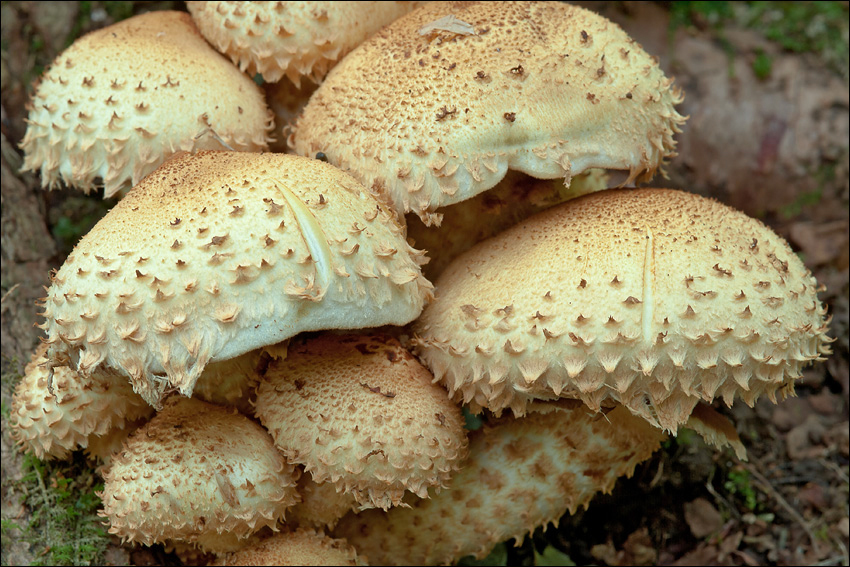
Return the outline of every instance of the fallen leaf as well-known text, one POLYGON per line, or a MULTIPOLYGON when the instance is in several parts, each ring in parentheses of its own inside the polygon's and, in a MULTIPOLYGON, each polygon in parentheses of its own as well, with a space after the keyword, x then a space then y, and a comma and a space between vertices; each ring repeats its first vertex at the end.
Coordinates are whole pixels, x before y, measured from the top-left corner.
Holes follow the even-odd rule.
POLYGON ((723 526, 723 519, 721 515, 713 505, 707 500, 703 498, 698 498, 695 500, 685 504, 684 509, 685 519, 694 537, 701 539, 719 531, 723 526))

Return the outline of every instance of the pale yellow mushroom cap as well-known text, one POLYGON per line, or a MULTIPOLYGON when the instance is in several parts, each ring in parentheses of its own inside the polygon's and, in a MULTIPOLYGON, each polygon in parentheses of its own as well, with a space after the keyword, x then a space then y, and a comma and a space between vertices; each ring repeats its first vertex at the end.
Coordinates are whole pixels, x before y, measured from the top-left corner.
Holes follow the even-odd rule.
POLYGON ((410 501, 410 508, 394 508, 385 513, 375 510, 346 515, 335 528, 334 536, 345 538, 375 565, 431 565, 452 563, 468 554, 481 559, 499 542, 515 537, 519 542, 536 528, 558 520, 567 510, 572 513, 589 502, 598 492, 610 492, 619 476, 631 475, 636 465, 649 457, 659 446, 664 434, 620 407, 604 415, 593 415, 585 408, 530 414, 522 419, 506 418, 492 428, 488 426, 470 434, 470 457, 444 490, 428 499, 410 501))
POLYGON ((44 305, 51 363, 55 366, 70 365, 86 374, 103 363, 130 376, 136 390, 155 406, 169 386, 190 397, 197 378, 209 362, 225 360, 309 330, 362 328, 406 324, 419 315, 433 288, 421 274, 422 254, 409 246, 393 212, 380 203, 348 175, 325 163, 291 155, 224 152, 202 152, 174 157, 144 179, 82 239, 55 276, 44 305))
POLYGON ((101 438, 105 441, 135 421, 148 417, 154 410, 132 388, 124 376, 108 368, 101 368, 84 377, 66 367, 56 368, 51 375, 46 355, 47 345, 42 343, 34 353, 22 379, 17 386, 12 401, 10 424, 12 437, 24 449, 33 452, 38 459, 52 458, 65 459, 75 450, 102 444, 101 438))
POLYGON ((673 107, 683 99, 653 59, 617 25, 590 11, 561 2, 432 2, 397 20, 364 42, 335 67, 312 97, 295 126, 289 144, 298 154, 314 157, 318 151, 373 190, 387 193, 400 212, 412 211, 429 223, 439 222, 434 210, 469 198, 496 185, 511 168, 539 178, 562 178, 566 180, 590 168, 629 170, 631 179, 650 177, 675 150, 673 135, 684 120, 673 107))
POLYGON ((520 416, 531 401, 576 397, 596 411, 607 401, 617 401, 654 424, 672 432, 685 423, 698 401, 722 397, 728 405, 738 396, 751 405, 760 394, 773 399, 790 393, 804 366, 829 352, 825 309, 817 297, 817 282, 786 242, 760 222, 715 201, 680 191, 648 189, 602 191, 573 200, 536 215, 504 233, 477 245, 456 259, 436 282, 438 297, 415 323, 421 357, 458 400, 498 412, 508 407, 520 416))
POLYGON ((109 533, 147 545, 170 539, 202 544, 207 550, 215 552, 218 539, 232 548, 232 542, 221 534, 243 539, 264 527, 274 527, 286 509, 298 500, 295 490, 297 470, 287 463, 274 447, 271 437, 256 423, 235 411, 196 400, 174 396, 166 401, 164 409, 128 439, 122 452, 113 456, 111 465, 104 474, 103 509, 100 514, 110 522, 109 533))
POLYGON ((140 15, 84 36, 63 52, 43 75, 29 105, 28 130, 20 146, 25 153, 24 170, 40 171, 43 187, 55 187, 60 181, 88 192, 102 182, 107 197, 133 186, 175 152, 223 148, 221 141, 236 150, 255 151, 267 149, 267 135, 274 124, 259 87, 205 42, 186 13, 162 11, 140 15))
POLYGON ((301 529, 291 532, 280 533, 250 547, 219 558, 213 565, 228 566, 257 566, 270 565, 293 566, 345 566, 368 565, 349 543, 343 539, 334 539, 319 531, 301 529))
POLYGON ((382 1, 363 1, 258 2, 220 1, 187 1, 187 7, 204 37, 244 71, 252 75, 261 74, 266 82, 277 82, 285 76, 298 87, 303 76, 318 83, 337 61, 377 30, 413 9, 420 2, 382 1))
POLYGON ((287 359, 271 363, 257 389, 256 415, 275 439, 275 443, 291 463, 303 464, 316 482, 333 482, 338 490, 353 495, 361 507, 388 507, 399 504, 406 490, 426 498, 429 488, 445 484, 467 455, 467 441, 461 409, 450 401, 444 388, 432 383, 434 377, 396 339, 382 335, 337 335, 328 333, 311 339, 295 339, 290 344, 287 359))

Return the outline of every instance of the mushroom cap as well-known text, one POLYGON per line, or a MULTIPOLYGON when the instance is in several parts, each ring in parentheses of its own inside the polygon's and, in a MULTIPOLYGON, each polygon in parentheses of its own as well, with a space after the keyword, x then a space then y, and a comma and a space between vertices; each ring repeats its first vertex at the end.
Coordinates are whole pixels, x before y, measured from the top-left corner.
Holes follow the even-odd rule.
POLYGON ((38 459, 52 458, 66 459, 72 451, 97 443, 98 438, 120 431, 134 421, 148 417, 154 411, 132 388, 124 376, 108 368, 101 368, 85 377, 66 367, 54 368, 51 387, 50 368, 46 357, 47 345, 42 343, 33 354, 22 379, 15 389, 10 416, 11 433, 14 440, 26 450, 32 451, 38 459))
POLYGON ((251 400, 254 390, 259 379, 258 368, 261 364, 262 356, 262 349, 255 349, 234 358, 208 364, 198 379, 193 390, 193 396, 205 401, 218 405, 235 406, 242 414, 253 415, 253 405, 251 400))
POLYGON ((219 558, 213 565, 227 566, 232 565, 255 566, 272 565, 295 566, 311 565, 320 566, 350 566, 366 564, 349 543, 342 539, 333 539, 325 534, 313 530, 299 529, 293 532, 280 533, 250 547, 219 558))
POLYGON ((522 418, 505 418, 494 427, 487 426, 470 434, 470 456, 464 466, 438 495, 410 503, 410 507, 396 507, 386 513, 370 510, 342 517, 334 532, 335 537, 344 537, 373 563, 381 565, 427 565, 452 563, 469 554, 481 559, 499 542, 515 537, 518 543, 537 527, 556 521, 568 510, 572 513, 589 502, 597 492, 610 492, 618 477, 631 474, 638 463, 650 457, 664 438, 662 432, 618 406, 606 415, 591 415, 586 408, 530 414, 522 418))
POLYGON ((282 2, 189 1, 187 7, 204 37, 249 75, 261 74, 266 82, 277 82, 285 76, 298 87, 303 76, 318 83, 336 62, 373 33, 414 8, 419 2, 394 2, 372 1, 344 2, 336 1, 282 2))
POLYGON ((161 11, 140 15, 83 36, 62 53, 42 77, 30 103, 27 132, 20 146, 25 153, 24 170, 41 171, 42 186, 54 188, 60 181, 89 192, 101 178, 107 197, 132 186, 178 150, 222 149, 219 139, 237 150, 256 151, 267 149, 267 134, 274 124, 259 87, 205 42, 186 13, 161 11))
POLYGON ((122 452, 113 456, 111 465, 104 474, 103 509, 99 514, 110 521, 109 532, 127 540, 149 545, 169 539, 204 543, 209 552, 221 534, 227 533, 242 539, 266 526, 272 527, 298 499, 295 489, 297 473, 294 467, 285 462, 266 431, 253 421, 235 411, 196 400, 175 396, 166 400, 163 410, 128 439, 122 452))
POLYGON ((156 406, 169 383, 188 396, 207 363, 232 358, 262 346, 274 344, 303 331, 405 324, 418 316, 433 287, 420 273, 421 254, 409 246, 393 212, 369 195, 352 177, 325 163, 292 155, 221 152, 202 152, 174 157, 142 181, 82 239, 55 276, 44 305, 51 362, 56 366, 68 364, 85 373, 104 363, 130 376, 136 391, 156 406))
POLYGON ((533 399, 577 398, 596 411, 609 400, 617 401, 654 424, 675 433, 699 400, 709 401, 720 395, 730 406, 737 395, 750 405, 763 393, 773 399, 791 392, 802 367, 829 351, 825 309, 817 298, 817 282, 785 241, 760 222, 715 201, 676 190, 604 190, 552 208, 475 247, 458 257, 436 282, 438 297, 414 324, 421 357, 454 396, 477 409, 486 407, 497 413, 509 407, 520 416, 533 399))
POLYGON ((591 168, 628 169, 631 179, 650 177, 666 158, 675 155, 673 135, 684 120, 673 107, 683 98, 649 55, 617 25, 586 9, 559 2, 431 2, 394 22, 363 43, 335 67, 310 100, 296 124, 289 143, 299 155, 315 156, 318 151, 372 189, 387 193, 399 211, 416 213, 429 224, 439 220, 431 211, 472 197, 496 185, 511 168, 539 178, 566 178, 591 168))
POLYGON ((350 511, 359 509, 359 506, 353 494, 337 491, 336 485, 331 482, 316 483, 310 473, 305 473, 300 476, 297 489, 302 500, 288 511, 288 524, 319 529, 333 529, 340 518, 350 511))
POLYGON ((400 502, 405 490, 426 498, 428 488, 445 484, 467 454, 467 441, 461 409, 451 402, 445 389, 432 383, 433 377, 396 339, 382 335, 337 335, 328 333, 311 339, 295 339, 290 344, 287 358, 270 364, 257 390, 256 415, 273 436, 276 445, 290 462, 302 464, 316 482, 334 482, 337 490, 352 494, 361 506, 387 508, 400 502))

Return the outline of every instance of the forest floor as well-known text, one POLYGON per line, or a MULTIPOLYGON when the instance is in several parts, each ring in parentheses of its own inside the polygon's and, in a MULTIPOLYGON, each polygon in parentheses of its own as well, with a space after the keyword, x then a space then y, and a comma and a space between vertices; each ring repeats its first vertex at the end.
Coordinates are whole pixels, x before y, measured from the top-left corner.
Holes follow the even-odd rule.
MULTIPOLYGON (((690 117, 678 139, 679 156, 667 166, 668 179, 652 183, 712 196, 757 218, 787 239, 826 289, 820 296, 832 315, 833 355, 805 371, 795 396, 775 406, 768 401, 717 408, 733 420, 750 455, 746 462, 706 446, 698 436, 682 432, 610 494, 597 497, 587 510, 562 519, 558 527, 539 530, 520 547, 500 546, 483 564, 552 564, 665 565, 849 565, 848 458, 850 451, 848 322, 850 197, 848 155, 848 3, 583 2, 619 24, 653 54, 687 96, 679 111, 690 117)), ((15 450, 7 428, 12 391, 38 340, 36 300, 43 295, 51 270, 59 267, 75 243, 115 202, 67 191, 42 192, 38 176, 18 173, 23 159, 17 147, 26 130, 26 101, 39 75, 60 51, 83 33, 143 11, 185 7, 179 2, 2 2, 2 465, 2 564, 180 564, 173 554, 124 546, 106 534, 96 516, 99 478, 81 454, 69 463, 42 463, 15 450)))

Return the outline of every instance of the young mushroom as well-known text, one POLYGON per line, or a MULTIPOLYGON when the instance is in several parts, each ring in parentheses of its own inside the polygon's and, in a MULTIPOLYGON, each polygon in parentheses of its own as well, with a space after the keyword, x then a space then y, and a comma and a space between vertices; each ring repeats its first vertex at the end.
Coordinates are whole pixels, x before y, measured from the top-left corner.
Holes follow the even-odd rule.
POLYGON ((97 456, 104 457, 109 454, 110 440, 116 432, 119 439, 123 437, 122 431, 138 421, 150 416, 154 410, 132 388, 124 376, 108 368, 101 368, 84 377, 69 368, 58 368, 50 375, 49 364, 46 356, 47 344, 38 346, 25 370, 25 375, 15 388, 10 415, 11 436, 23 449, 33 452, 38 459, 66 459, 73 450, 92 448, 97 456))
POLYGON ((511 168, 536 177, 569 179, 591 168, 629 170, 629 180, 650 177, 674 151, 673 135, 684 120, 673 107, 683 99, 653 59, 617 25, 585 9, 559 2, 490 2, 472 3, 430 2, 384 28, 345 57, 315 92, 296 123, 289 144, 298 154, 313 157, 319 152, 369 188, 387 195, 400 213, 413 211, 428 224, 439 223, 435 209, 465 200, 496 185, 511 168))
POLYGON ((461 409, 451 402, 445 389, 432 383, 433 377, 396 339, 383 335, 344 335, 324 334, 314 338, 294 339, 290 344, 288 358, 270 363, 257 389, 256 415, 273 436, 276 445, 291 463, 303 464, 317 483, 332 483, 337 491, 352 495, 361 508, 379 507, 384 509, 400 504, 406 490, 425 498, 429 488, 443 486, 467 455, 467 441, 461 409))
POLYGON ((110 522, 109 533, 146 545, 172 540, 195 544, 214 553, 230 552, 239 547, 239 542, 264 527, 274 528, 286 509, 298 501, 295 489, 298 471, 286 462, 275 448, 267 432, 251 420, 235 411, 196 400, 174 396, 165 401, 164 409, 131 436, 104 474, 103 509, 99 514, 110 522))
POLYGON ((83 36, 62 53, 42 77, 29 106, 28 128, 21 145, 25 155, 23 170, 40 171, 42 186, 53 188, 60 182, 90 192, 101 180, 107 198, 136 184, 176 151, 229 148, 247 151, 267 150, 267 135, 274 124, 259 87, 205 42, 186 13, 162 11, 140 15, 83 36))
POLYGON ((189 396, 207 363, 229 359, 266 345, 272 345, 303 331, 405 324, 419 315, 433 288, 420 272, 423 255, 408 245, 394 213, 367 193, 354 179, 328 164, 292 155, 221 152, 202 152, 175 157, 148 176, 85 235, 54 277, 43 308, 52 366, 70 365, 86 375, 104 363, 130 377, 136 391, 156 406, 170 386, 189 396))
POLYGON ((580 399, 594 411, 613 401, 671 433, 687 421, 697 403, 720 397, 729 405, 739 396, 750 405, 762 394, 773 400, 791 394, 803 367, 829 353, 825 309, 817 297, 817 282, 786 242, 761 223, 715 201, 677 190, 609 190, 582 197, 543 212, 460 255, 436 282, 438 297, 414 324, 421 357, 457 400, 498 413, 509 407, 519 416, 536 400, 580 399))
POLYGON ((530 414, 522 419, 506 418, 493 427, 488 426, 471 434, 469 459, 444 490, 428 499, 410 501, 410 507, 393 508, 387 512, 369 510, 344 517, 333 532, 336 537, 344 537, 374 565, 431 565, 452 563, 469 554, 481 559, 499 542, 515 537, 518 543, 536 528, 557 521, 568 510, 572 513, 589 502, 597 492, 609 492, 620 475, 631 475, 637 464, 651 456, 665 436, 661 432, 619 406, 605 415, 593 415, 585 408, 530 414))

